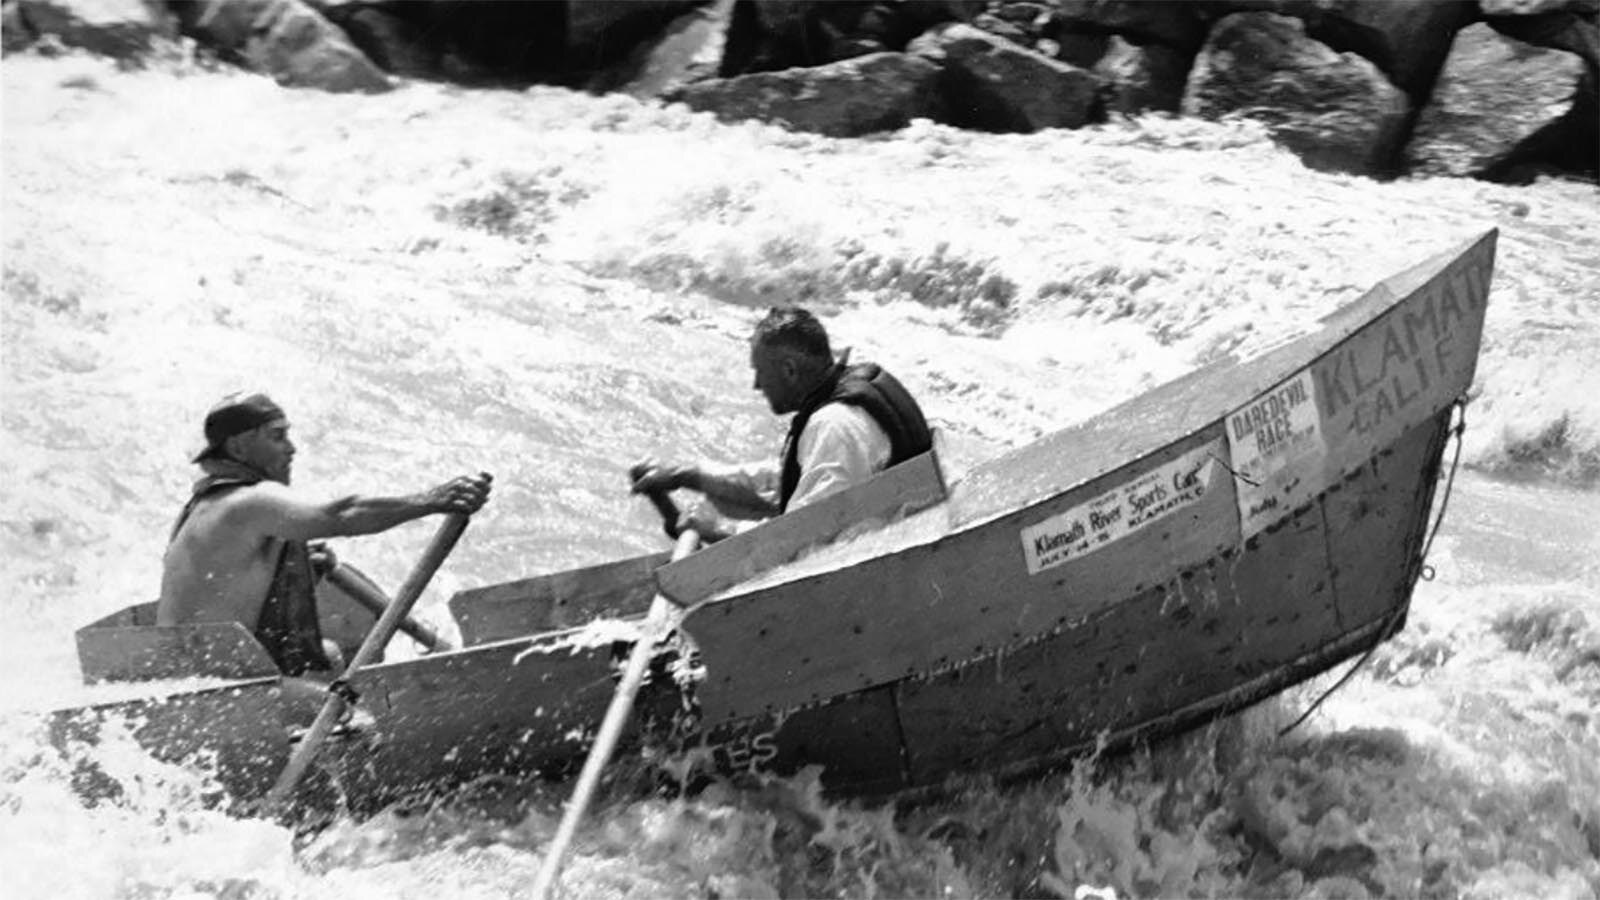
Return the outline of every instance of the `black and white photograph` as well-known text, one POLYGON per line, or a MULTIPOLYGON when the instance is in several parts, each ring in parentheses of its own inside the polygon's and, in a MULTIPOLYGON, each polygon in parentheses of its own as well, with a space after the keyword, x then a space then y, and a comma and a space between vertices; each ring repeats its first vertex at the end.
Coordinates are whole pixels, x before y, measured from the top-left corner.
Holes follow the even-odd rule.
POLYGON ((0 896, 22 900, 873 898, 1600 900, 1600 0, 0 0, 0 618, 0 896))

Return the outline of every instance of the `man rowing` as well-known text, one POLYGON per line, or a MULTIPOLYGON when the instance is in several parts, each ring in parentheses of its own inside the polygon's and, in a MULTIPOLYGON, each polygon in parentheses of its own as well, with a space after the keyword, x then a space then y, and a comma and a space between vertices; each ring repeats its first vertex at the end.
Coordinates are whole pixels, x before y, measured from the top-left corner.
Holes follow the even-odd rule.
POLYGON ((203 471, 174 527, 166 550, 157 625, 235 621, 250 629, 286 677, 287 692, 297 705, 321 699, 321 686, 300 680, 327 681, 343 667, 336 645, 321 638, 310 542, 327 537, 373 534, 434 513, 475 513, 488 499, 491 476, 461 476, 417 495, 394 497, 347 496, 327 501, 309 498, 289 487, 295 448, 284 411, 264 394, 230 395, 210 410, 204 422, 205 449, 193 460, 203 471))
POLYGON ((878 365, 836 362, 824 327, 809 311, 792 306, 773 308, 757 325, 750 342, 750 364, 754 372, 754 388, 764 395, 775 415, 794 414, 778 464, 730 467, 641 463, 630 471, 633 492, 649 495, 667 520, 667 530, 674 536, 683 529, 693 529, 709 544, 750 525, 726 523, 726 519, 757 522, 812 503, 864 481, 876 473, 929 451, 932 437, 920 407, 900 382, 878 365), (664 494, 678 487, 702 493, 721 516, 695 512, 680 514, 664 494))

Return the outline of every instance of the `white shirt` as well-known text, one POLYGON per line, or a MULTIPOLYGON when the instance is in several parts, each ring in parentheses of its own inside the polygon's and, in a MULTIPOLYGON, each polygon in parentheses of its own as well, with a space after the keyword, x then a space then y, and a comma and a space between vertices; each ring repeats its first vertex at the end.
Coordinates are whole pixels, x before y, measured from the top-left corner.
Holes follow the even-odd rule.
POLYGON ((892 453, 891 440, 873 417, 860 407, 842 403, 828 403, 815 411, 799 437, 797 458, 801 476, 787 509, 797 509, 862 482, 886 468, 892 453))
MULTIPOLYGON (((892 444, 887 434, 870 414, 858 406, 836 402, 825 404, 813 413, 798 439, 797 455, 800 477, 787 509, 795 510, 862 482, 886 468, 892 453, 892 444)), ((777 463, 768 462, 734 467, 704 467, 708 474, 740 483, 776 503, 781 489, 781 460, 777 463)), ((735 518, 747 518, 738 511, 718 504, 719 512, 735 518)))

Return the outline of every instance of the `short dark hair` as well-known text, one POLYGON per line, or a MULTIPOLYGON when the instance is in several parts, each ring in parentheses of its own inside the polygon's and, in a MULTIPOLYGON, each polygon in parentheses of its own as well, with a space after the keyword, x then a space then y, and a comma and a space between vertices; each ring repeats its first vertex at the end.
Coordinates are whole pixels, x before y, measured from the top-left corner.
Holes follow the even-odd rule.
POLYGON ((832 362, 832 353, 827 332, 821 323, 812 313, 798 306, 781 306, 771 308, 756 326, 752 339, 753 343, 764 346, 788 348, 820 361, 832 362))

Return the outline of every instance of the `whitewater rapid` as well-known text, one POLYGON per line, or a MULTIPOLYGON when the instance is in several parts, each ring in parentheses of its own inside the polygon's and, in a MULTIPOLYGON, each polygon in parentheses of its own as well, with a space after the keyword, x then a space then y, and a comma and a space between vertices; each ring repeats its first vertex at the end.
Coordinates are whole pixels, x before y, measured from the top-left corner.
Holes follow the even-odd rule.
MULTIPOLYGON (((1501 243, 1460 476, 1406 628, 1295 732, 1276 734, 1345 668, 1211 728, 1141 753, 1002 789, 974 780, 937 804, 895 811, 828 802, 805 775, 755 791, 720 787, 680 802, 617 790, 581 836, 568 876, 577 896, 1069 896, 1086 885, 1138 896, 1600 897, 1600 501, 1600 200, 1593 185, 1548 180, 1523 188, 1441 178, 1382 182, 1308 171, 1249 124, 1146 119, 1079 131, 996 137, 919 123, 898 134, 846 142, 555 88, 483 93, 418 83, 378 98, 286 91, 259 77, 168 65, 133 71, 73 55, 3 61, 4 306, 0 308, 0 521, 5 651, 0 657, 0 894, 22 897, 500 897, 527 892, 564 789, 502 784, 425 810, 397 809, 309 837, 211 810, 206 772, 155 764, 115 734, 92 753, 128 790, 123 802, 85 808, 30 713, 79 695, 71 630, 155 592, 165 531, 184 496, 204 410, 226 391, 263 387, 289 410, 298 445, 296 484, 324 493, 412 491, 460 471, 493 471, 497 493, 422 600, 422 617, 450 632, 444 601, 456 590, 663 548, 653 512, 626 495, 625 468, 642 457, 741 460, 774 454, 783 431, 750 388, 744 337, 766 304, 797 300, 821 311, 836 342, 893 370, 923 400, 952 472, 1074 422, 1216 357, 1270 347, 1389 274, 1495 226, 1501 243)), ((384 586, 398 585, 429 533, 425 524, 338 546, 384 586)))

